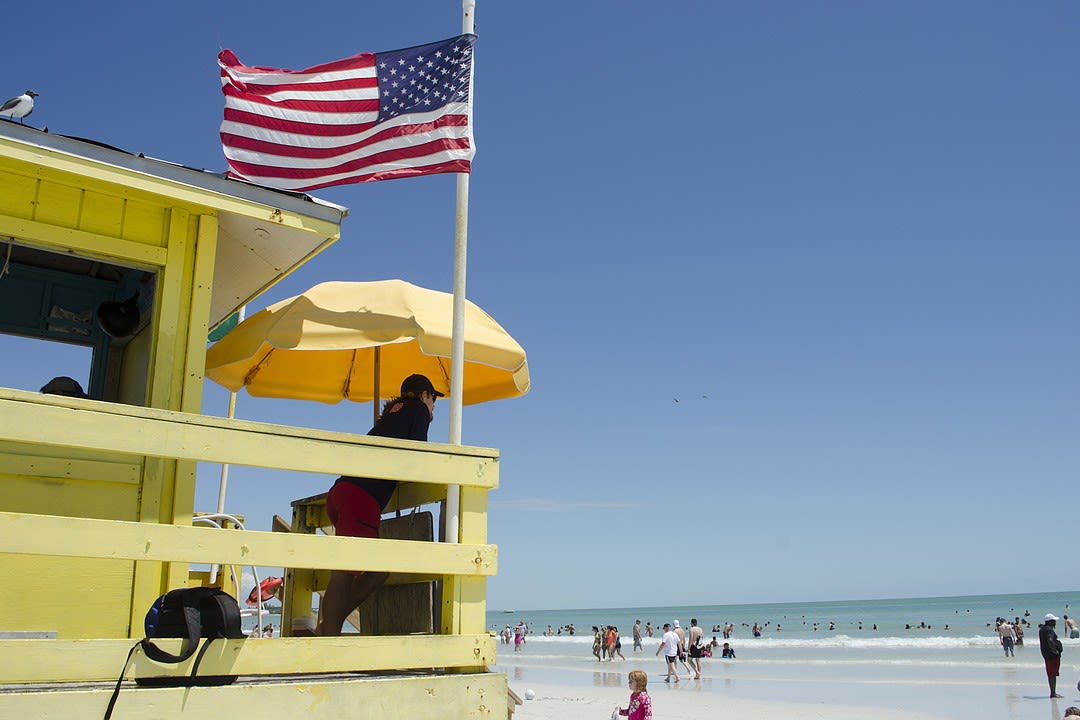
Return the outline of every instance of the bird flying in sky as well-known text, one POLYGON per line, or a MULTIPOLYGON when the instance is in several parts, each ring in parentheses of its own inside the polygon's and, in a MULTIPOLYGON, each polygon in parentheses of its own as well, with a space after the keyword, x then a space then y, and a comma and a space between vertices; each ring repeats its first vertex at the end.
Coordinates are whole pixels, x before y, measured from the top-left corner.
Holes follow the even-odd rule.
POLYGON ((31 90, 27 90, 24 94, 10 98, 0 108, 0 116, 5 116, 22 121, 27 116, 32 112, 34 105, 34 98, 39 95, 31 90))

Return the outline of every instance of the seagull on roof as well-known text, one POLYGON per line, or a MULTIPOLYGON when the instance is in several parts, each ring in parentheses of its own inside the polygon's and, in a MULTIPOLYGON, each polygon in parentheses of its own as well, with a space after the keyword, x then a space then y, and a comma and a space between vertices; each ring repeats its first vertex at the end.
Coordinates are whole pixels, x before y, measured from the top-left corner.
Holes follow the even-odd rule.
POLYGON ((39 94, 31 90, 27 90, 24 94, 8 99, 0 108, 0 116, 5 116, 15 119, 19 119, 22 123, 24 118, 32 112, 34 105, 34 99, 39 94))

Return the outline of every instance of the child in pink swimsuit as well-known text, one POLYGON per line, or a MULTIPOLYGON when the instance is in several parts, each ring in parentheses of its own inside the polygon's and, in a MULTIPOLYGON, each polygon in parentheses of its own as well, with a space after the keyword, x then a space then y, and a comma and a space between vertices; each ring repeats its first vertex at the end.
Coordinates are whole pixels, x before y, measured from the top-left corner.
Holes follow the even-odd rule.
POLYGON ((648 674, 640 670, 633 670, 628 675, 631 692, 628 708, 618 708, 619 715, 628 717, 628 720, 652 720, 651 698, 646 691, 648 674))

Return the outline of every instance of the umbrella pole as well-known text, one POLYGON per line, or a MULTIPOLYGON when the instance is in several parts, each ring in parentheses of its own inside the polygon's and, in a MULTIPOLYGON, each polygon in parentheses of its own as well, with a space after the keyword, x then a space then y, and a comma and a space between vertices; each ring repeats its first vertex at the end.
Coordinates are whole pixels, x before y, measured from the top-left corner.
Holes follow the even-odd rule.
POLYGON ((381 356, 381 348, 377 346, 374 349, 374 367, 373 390, 373 425, 378 422, 380 415, 379 407, 380 401, 381 356))
MULTIPOLYGON (((220 515, 224 512, 226 494, 228 482, 229 464, 223 463, 221 467, 219 483, 219 490, 216 508, 216 513, 220 515)), ((230 392, 227 413, 227 419, 233 419, 235 415, 235 411, 237 394, 234 392, 230 392)), ((219 565, 213 564, 210 570, 209 582, 212 584, 216 582, 219 565)), ((246 311, 246 305, 238 309, 238 323, 245 319, 246 311)), ((236 591, 239 592, 239 586, 236 591)))
MULTIPOLYGON (((221 465, 219 484, 219 491, 216 508, 216 514, 220 515, 224 513, 225 500, 228 482, 229 466, 228 462, 221 465)), ((230 419, 234 418, 237 394, 230 391, 227 416, 230 419)), ((209 578, 209 582, 211 585, 216 582, 219 569, 219 564, 213 564, 210 569, 209 578)))

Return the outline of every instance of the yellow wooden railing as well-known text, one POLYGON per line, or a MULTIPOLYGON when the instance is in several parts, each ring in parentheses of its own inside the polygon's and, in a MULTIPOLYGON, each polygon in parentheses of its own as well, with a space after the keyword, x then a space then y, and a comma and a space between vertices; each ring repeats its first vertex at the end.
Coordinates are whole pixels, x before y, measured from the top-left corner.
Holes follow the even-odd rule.
MULTIPOLYGON (((175 460, 222 463, 314 473, 363 475, 401 481, 402 506, 445 498, 447 485, 461 486, 460 543, 454 544, 217 529, 199 526, 137 522, 0 511, 0 552, 22 556, 108 559, 170 563, 230 564, 328 570, 376 570, 443 581, 440 634, 425 636, 357 636, 338 638, 282 638, 271 641, 217 641, 201 662, 199 674, 264 675, 420 668, 482 669, 495 660, 495 643, 485 630, 486 579, 497 571, 497 548, 487 543, 487 493, 498 485, 498 452, 490 449, 393 440, 52 396, 0 388, 0 442, 175 460)), ((93 681, 114 678, 132 641, 129 637, 79 640, 0 640, 0 684, 93 681)), ((129 676, 190 673, 190 661, 174 668, 162 668, 136 653, 129 676)), ((178 649, 180 640, 163 642, 178 649)), ((133 607, 133 617, 146 609, 133 607)))

